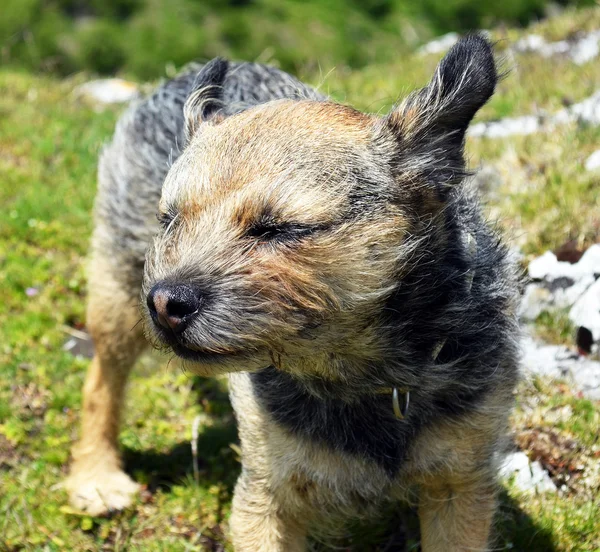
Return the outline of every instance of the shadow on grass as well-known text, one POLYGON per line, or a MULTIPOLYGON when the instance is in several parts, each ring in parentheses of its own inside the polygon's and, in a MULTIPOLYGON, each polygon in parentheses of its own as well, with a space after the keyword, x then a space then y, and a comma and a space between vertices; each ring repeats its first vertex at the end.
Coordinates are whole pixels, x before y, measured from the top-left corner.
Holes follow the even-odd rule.
MULTIPOLYGON (((193 389, 199 402, 209 411, 212 418, 212 425, 202 428, 197 440, 199 484, 206 487, 217 484, 225 486, 227 492, 231 494, 240 469, 235 453, 228 445, 238 442, 237 430, 227 393, 216 380, 195 378, 193 389)), ((134 475, 136 480, 146 482, 150 493, 160 489, 168 492, 172 486, 181 484, 193 477, 194 471, 192 450, 190 441, 181 441, 165 452, 151 449, 142 451, 127 449, 123 451, 126 470, 134 475)))
POLYGON ((496 549, 505 550, 536 552, 556 552, 555 538, 547 527, 543 527, 522 510, 518 502, 503 489, 499 498, 499 506, 496 518, 495 528, 496 540, 496 549))
MULTIPOLYGON (((351 525, 348 529, 348 537, 338 540, 334 549, 349 552, 421 552, 418 517, 416 510, 405 505, 391 506, 386 513, 377 523, 351 525)), ((558 552, 551 531, 541 526, 522 510, 517 501, 510 497, 503 489, 499 498, 499 505, 494 525, 492 545, 489 549, 494 551, 531 552, 558 552)), ((323 552, 332 550, 330 544, 313 543, 312 552, 323 552)))

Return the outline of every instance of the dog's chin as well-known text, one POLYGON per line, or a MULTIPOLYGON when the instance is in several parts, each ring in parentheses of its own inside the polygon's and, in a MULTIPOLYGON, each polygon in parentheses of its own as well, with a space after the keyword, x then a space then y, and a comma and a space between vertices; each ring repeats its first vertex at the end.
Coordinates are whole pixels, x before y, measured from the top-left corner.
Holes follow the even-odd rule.
POLYGON ((213 376, 232 372, 249 371, 255 371, 264 368, 270 364, 267 357, 263 358, 255 353, 238 352, 226 353, 218 353, 196 349, 192 349, 179 344, 171 344, 172 351, 184 362, 186 370, 201 376, 213 376))

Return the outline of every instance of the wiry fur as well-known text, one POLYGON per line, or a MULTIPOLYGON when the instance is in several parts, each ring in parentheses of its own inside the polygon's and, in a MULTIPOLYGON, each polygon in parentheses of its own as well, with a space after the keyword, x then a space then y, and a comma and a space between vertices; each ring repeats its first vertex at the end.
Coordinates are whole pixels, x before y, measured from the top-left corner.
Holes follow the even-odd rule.
MULTIPOLYGON (((154 98, 126 114, 101 162, 94 255, 113 259, 104 266, 132 298, 140 284, 142 251, 147 247, 142 298, 158 286, 185 286, 199 296, 200 308, 177 334, 159 324, 153 309, 144 308, 148 338, 180 355, 190 370, 206 375, 228 372, 243 448, 243 471, 236 488, 231 525, 236 551, 303 551, 307 534, 331 520, 376 510, 382 500, 403 497, 413 485, 418 489, 424 551, 486 550, 494 505, 495 475, 516 377, 516 289, 514 273, 496 233, 483 222, 476 198, 465 190, 464 138, 470 120, 493 92, 497 77, 490 46, 481 36, 470 36, 458 43, 441 62, 430 84, 380 119, 331 102, 280 72, 254 65, 213 61, 199 72, 194 92, 190 73, 166 85, 154 98), (391 387, 410 391, 410 408, 402 421, 393 416, 391 387), (159 198, 161 231, 151 221, 152 204, 159 198), (166 157, 175 160, 167 174, 166 157), (176 145, 186 142, 181 156, 176 145)), ((83 480, 94 447, 89 443, 76 455, 75 476, 83 480)), ((109 353, 95 361, 110 375, 117 354, 108 346, 109 353)), ((105 447, 115 457, 115 431, 105 447)), ((131 355, 119 364, 121 372, 129 370, 131 355)), ((111 339, 108 331, 97 331, 94 339, 111 339)), ((93 426, 87 413, 83 425, 93 426)))
MULTIPOLYGON (((120 118, 112 140, 103 150, 98 169, 98 191, 95 208, 95 223, 88 274, 89 293, 87 315, 87 325, 94 340, 96 351, 84 387, 81 440, 73 448, 74 461, 66 485, 72 504, 95 515, 128 506, 138 487, 122 470, 117 440, 125 386, 130 369, 145 345, 140 322, 139 299, 146 249, 160 228, 156 216, 163 182, 170 167, 180 155, 186 143, 183 109, 187 99, 195 90, 201 64, 190 64, 186 72, 162 85, 147 99, 130 107, 120 118)), ((221 83, 222 113, 229 115, 275 98, 321 98, 320 94, 280 70, 252 63, 230 63, 225 81, 221 83)))

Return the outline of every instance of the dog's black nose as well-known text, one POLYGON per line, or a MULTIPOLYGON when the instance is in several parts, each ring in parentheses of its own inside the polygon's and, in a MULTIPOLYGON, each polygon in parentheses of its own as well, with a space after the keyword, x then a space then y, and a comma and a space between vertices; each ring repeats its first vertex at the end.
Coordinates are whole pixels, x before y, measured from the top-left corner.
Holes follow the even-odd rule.
POLYGON ((159 282, 153 286, 147 296, 147 305, 154 321, 167 329, 170 329, 177 333, 182 332, 197 313, 200 307, 201 301, 200 294, 190 286, 183 284, 172 284, 164 282, 159 282))

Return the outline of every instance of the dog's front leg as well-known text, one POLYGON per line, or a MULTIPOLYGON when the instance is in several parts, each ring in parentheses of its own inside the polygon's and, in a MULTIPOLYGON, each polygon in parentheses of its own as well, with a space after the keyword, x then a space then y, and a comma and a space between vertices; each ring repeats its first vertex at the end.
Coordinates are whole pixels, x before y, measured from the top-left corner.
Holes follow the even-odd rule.
POLYGON ((422 486, 420 495, 419 510, 423 552, 483 552, 488 550, 491 526, 496 506, 496 482, 492 476, 476 474, 463 481, 441 481, 422 486))
POLYGON ((245 471, 240 477, 235 488, 230 525, 235 552, 305 552, 308 520, 309 516, 308 511, 303 508, 301 500, 295 495, 291 485, 289 491, 281 488, 276 492, 271 488, 266 480, 245 471))

